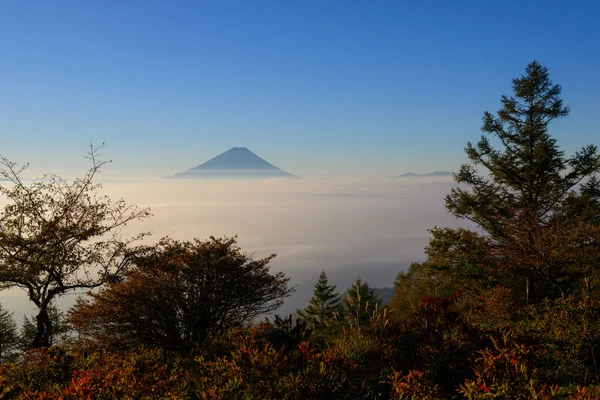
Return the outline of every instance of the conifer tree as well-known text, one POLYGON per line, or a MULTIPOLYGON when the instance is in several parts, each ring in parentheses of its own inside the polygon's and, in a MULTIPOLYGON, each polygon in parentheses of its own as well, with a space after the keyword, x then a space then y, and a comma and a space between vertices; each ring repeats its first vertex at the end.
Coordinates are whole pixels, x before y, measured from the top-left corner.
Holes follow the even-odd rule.
POLYGON ((526 293, 529 294, 530 278, 542 279, 549 283, 560 296, 564 297, 569 289, 580 277, 576 272, 590 249, 598 247, 595 238, 597 226, 590 222, 597 218, 597 207, 589 206, 598 202, 598 181, 590 178, 600 170, 600 159, 595 145, 589 145, 567 158, 548 131, 550 123, 570 114, 560 97, 561 87, 552 83, 547 68, 534 61, 527 66, 525 75, 513 81, 513 97, 501 96, 502 106, 496 116, 488 112, 484 113, 482 131, 498 141, 500 148, 494 148, 489 138, 483 135, 476 145, 468 143, 466 149, 470 164, 464 164, 454 179, 462 186, 453 189, 446 199, 446 206, 455 216, 473 221, 492 250, 498 267, 512 269, 526 279, 526 293), (581 190, 575 190, 583 182, 581 190))
POLYGON ((363 282, 359 276, 348 290, 344 299, 344 306, 345 312, 352 325, 358 327, 362 326, 368 322, 370 317, 377 308, 381 307, 381 301, 367 282, 363 282))
POLYGON ((0 364, 6 361, 14 352, 18 346, 19 338, 16 324, 13 318, 13 314, 8 311, 0 304, 0 364))
POLYGON ((340 296, 335 285, 329 285, 325 271, 322 271, 317 282, 314 286, 314 292, 308 306, 303 310, 297 310, 300 317, 306 321, 308 326, 313 327, 318 334, 326 329, 336 318, 341 316, 342 308, 340 296))

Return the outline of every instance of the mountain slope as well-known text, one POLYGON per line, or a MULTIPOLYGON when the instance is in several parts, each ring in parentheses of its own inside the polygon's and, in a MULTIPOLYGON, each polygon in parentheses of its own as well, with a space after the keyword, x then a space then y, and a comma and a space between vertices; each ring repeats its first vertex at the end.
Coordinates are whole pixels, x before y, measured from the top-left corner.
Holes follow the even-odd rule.
POLYGON ((248 149, 244 147, 235 147, 195 167, 171 176, 168 178, 199 179, 250 178, 293 177, 295 176, 288 173, 271 164, 248 149))

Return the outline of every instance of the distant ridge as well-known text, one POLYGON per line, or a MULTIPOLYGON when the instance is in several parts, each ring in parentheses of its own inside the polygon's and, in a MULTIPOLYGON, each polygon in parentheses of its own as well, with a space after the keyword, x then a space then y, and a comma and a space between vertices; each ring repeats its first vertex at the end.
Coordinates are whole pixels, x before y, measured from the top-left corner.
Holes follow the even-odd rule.
POLYGON ((255 179, 279 177, 284 178, 295 178, 295 176, 274 166, 245 147, 234 147, 229 150, 195 167, 168 177, 175 179, 255 179))
POLYGON ((410 172, 396 176, 397 177, 412 177, 416 178, 421 177, 451 177, 455 174, 453 172, 445 171, 436 171, 429 173, 425 174, 421 174, 410 172))

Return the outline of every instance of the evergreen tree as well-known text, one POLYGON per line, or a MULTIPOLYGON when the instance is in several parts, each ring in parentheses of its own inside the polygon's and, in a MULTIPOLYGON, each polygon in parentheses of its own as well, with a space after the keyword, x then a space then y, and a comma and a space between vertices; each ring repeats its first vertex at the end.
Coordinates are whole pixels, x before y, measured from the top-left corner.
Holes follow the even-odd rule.
POLYGON ((314 328, 317 333, 324 331, 337 318, 341 316, 342 308, 340 296, 335 285, 329 285, 325 271, 322 271, 317 282, 314 287, 314 292, 308 306, 303 310, 297 310, 300 317, 305 320, 308 326, 314 328))
POLYGON ((0 304, 0 364, 12 358, 11 357, 18 348, 19 338, 16 324, 13 318, 13 314, 8 311, 0 304))
POLYGON ((344 310, 352 325, 358 327, 362 326, 368 323, 370 317, 376 309, 381 308, 381 301, 373 289, 369 286, 367 282, 362 282, 359 276, 355 282, 348 290, 344 299, 344 310))
POLYGON ((503 106, 496 116, 488 112, 484 114, 482 131, 498 140, 501 149, 494 148, 489 138, 483 135, 476 145, 468 143, 466 149, 470 164, 463 165, 454 179, 464 187, 454 188, 446 198, 446 206, 455 216, 473 221, 491 249, 498 269, 508 268, 519 273, 525 280, 526 296, 528 296, 531 278, 540 278, 549 283, 562 298, 580 277, 588 278, 593 271, 583 268, 585 254, 597 246, 597 225, 591 222, 597 218, 597 207, 589 207, 598 202, 598 182, 593 178, 579 191, 574 191, 580 183, 600 171, 600 159, 595 145, 588 145, 567 159, 548 130, 550 123, 569 114, 569 108, 563 105, 560 86, 552 83, 547 69, 535 61, 527 66, 525 75, 513 81, 513 97, 501 96, 503 106), (479 170, 487 170, 487 175, 481 174, 479 170))

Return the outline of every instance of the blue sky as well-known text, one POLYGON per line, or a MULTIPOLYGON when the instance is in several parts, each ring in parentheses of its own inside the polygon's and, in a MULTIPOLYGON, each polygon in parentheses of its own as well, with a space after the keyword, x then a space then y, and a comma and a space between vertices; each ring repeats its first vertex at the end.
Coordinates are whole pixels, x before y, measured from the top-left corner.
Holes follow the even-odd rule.
POLYGON ((572 109, 571 116, 551 127, 561 146, 569 153, 588 143, 599 144, 600 108, 600 31, 598 2, 519 2, 297 1, 30 1, 11 0, 0 2, 0 154, 18 161, 31 161, 34 169, 54 171, 86 167, 83 156, 90 141, 107 144, 103 155, 113 160, 112 173, 158 175, 190 168, 234 146, 245 146, 289 172, 309 174, 323 172, 382 175, 456 168, 464 159, 465 142, 478 140, 482 112, 498 110, 500 95, 510 93, 511 79, 522 74, 527 63, 534 59, 549 67, 552 79, 563 86, 563 97, 572 109))

